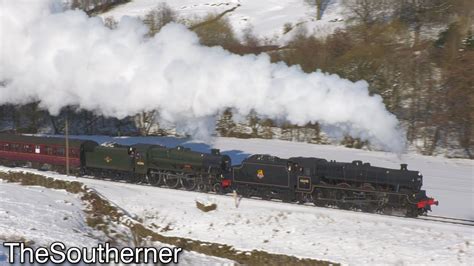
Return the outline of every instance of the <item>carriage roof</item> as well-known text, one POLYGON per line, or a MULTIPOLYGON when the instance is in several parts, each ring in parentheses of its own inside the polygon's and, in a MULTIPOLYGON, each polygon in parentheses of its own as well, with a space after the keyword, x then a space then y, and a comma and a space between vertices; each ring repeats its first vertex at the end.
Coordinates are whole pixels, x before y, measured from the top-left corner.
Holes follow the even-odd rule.
MULTIPOLYGON (((36 136, 31 136, 15 134, 0 134, 0 142, 2 141, 9 142, 25 144, 42 145, 46 145, 65 146, 65 138, 63 137, 36 136)), ((95 142, 90 140, 69 139, 69 146, 72 148, 78 148, 82 145, 88 143, 86 144, 99 145, 95 142)))

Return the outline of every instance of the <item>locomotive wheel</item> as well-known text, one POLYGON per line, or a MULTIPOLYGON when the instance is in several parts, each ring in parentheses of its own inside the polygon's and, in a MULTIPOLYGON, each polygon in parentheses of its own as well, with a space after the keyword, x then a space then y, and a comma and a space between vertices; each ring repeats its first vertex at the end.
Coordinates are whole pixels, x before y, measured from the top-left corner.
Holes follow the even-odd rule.
POLYGON ((209 190, 209 188, 207 184, 203 183, 198 183, 197 186, 197 191, 202 192, 208 192, 209 190))
MULTIPOLYGON (((358 206, 362 211, 367 212, 373 213, 376 212, 377 208, 377 203, 372 202, 372 200, 375 200, 375 197, 373 193, 369 192, 365 192, 365 199, 369 200, 369 202, 361 204, 362 205, 358 206)), ((360 187, 362 190, 371 191, 375 191, 375 189, 371 184, 365 183, 360 187)))
POLYGON ((155 173, 149 173, 147 177, 148 181, 149 184, 153 186, 161 186, 163 183, 163 178, 161 174, 155 173))
POLYGON ((164 176, 164 183, 167 187, 172 188, 178 188, 181 182, 180 181, 180 177, 177 175, 176 175, 169 174, 164 176))
POLYGON ((347 191, 343 189, 349 188, 351 187, 349 184, 345 183, 341 183, 336 185, 337 188, 342 188, 335 191, 335 195, 337 202, 337 206, 341 209, 350 209, 351 207, 351 203, 347 202, 345 202, 345 198, 347 197, 347 191))
POLYGON ((237 194, 243 197, 244 198, 249 198, 250 196, 250 194, 248 188, 245 186, 240 186, 235 190, 237 190, 237 194))
POLYGON ((301 193, 297 193, 296 197, 297 201, 297 204, 304 204, 306 201, 304 196, 303 193, 299 192, 301 193))
POLYGON ((260 195, 260 198, 263 200, 270 200, 272 199, 271 192, 262 191, 260 195))
POLYGON ((147 180, 147 179, 146 175, 137 174, 135 178, 135 183, 141 184, 146 182, 147 180))
POLYGON ((212 188, 212 191, 216 193, 217 194, 223 194, 223 191, 220 183, 215 183, 212 188))
POLYGON ((183 177, 179 180, 181 180, 181 184, 186 190, 191 191, 196 189, 197 185, 195 177, 191 176, 185 176, 187 177, 183 177))
POLYGON ((123 178, 122 179, 119 175, 117 179, 118 180, 123 179, 128 183, 136 183, 136 177, 132 174, 128 176, 126 176, 123 178))
POLYGON ((130 174, 119 174, 118 177, 119 181, 120 179, 124 179, 127 183, 133 183, 135 184, 140 182, 141 180, 140 176, 136 174, 132 173, 130 174))
POLYGON ((408 217, 415 218, 420 215, 422 215, 422 212, 416 208, 416 206, 412 205, 414 206, 407 206, 406 215, 404 216, 408 217))
POLYGON ((313 198, 311 194, 301 192, 297 194, 297 203, 300 204, 304 204, 309 202, 313 202, 313 198))
POLYGON ((314 205, 320 207, 325 207, 327 205, 327 201, 325 200, 319 199, 322 198, 324 194, 323 193, 322 189, 315 189, 312 194, 312 200, 314 205))
POLYGON ((79 171, 78 176, 81 177, 87 175, 87 172, 85 168, 83 167, 81 167, 79 171))

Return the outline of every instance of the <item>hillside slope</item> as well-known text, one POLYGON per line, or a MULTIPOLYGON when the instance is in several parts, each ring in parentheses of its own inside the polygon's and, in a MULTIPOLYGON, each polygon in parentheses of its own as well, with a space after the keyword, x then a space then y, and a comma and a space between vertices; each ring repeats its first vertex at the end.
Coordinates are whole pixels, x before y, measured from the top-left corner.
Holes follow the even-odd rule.
POLYGON ((274 43, 278 43, 282 44, 289 40, 299 27, 306 29, 309 34, 313 34, 317 36, 325 36, 331 33, 336 29, 344 26, 345 9, 342 5, 342 0, 330 0, 322 13, 321 20, 316 20, 316 8, 310 5, 304 0, 288 0, 284 1, 272 0, 262 0, 258 1, 248 0, 230 0, 226 1, 198 0, 194 1, 190 0, 162 1, 164 0, 134 0, 129 3, 117 7, 101 15, 101 17, 113 17, 119 21, 123 16, 142 17, 160 3, 165 2, 174 10, 175 10, 181 19, 188 19, 198 17, 203 17, 209 14, 218 14, 230 9, 237 7, 235 10, 226 16, 229 20, 237 35, 241 37, 246 28, 252 27, 255 34, 262 39, 270 40, 274 43), (284 25, 290 23, 292 29, 286 33, 284 31, 284 25))

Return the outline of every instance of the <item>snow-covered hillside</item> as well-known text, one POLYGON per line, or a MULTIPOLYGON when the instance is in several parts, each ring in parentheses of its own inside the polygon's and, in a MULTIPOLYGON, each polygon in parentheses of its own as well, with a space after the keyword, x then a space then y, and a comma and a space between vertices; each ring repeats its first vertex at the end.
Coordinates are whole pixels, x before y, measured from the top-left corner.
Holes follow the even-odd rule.
POLYGON ((97 245, 100 241, 105 239, 105 235, 101 232, 93 229, 87 225, 84 211, 85 207, 83 203, 76 195, 62 190, 53 190, 35 186, 24 186, 12 183, 7 183, 0 179, 0 265, 7 265, 9 250, 1 244, 6 241, 23 241, 33 247, 46 246, 54 242, 60 241, 69 247, 75 246, 80 247, 91 247, 97 245))
POLYGON ((97 244, 104 235, 87 226, 85 216, 83 210, 85 207, 79 198, 75 195, 63 190, 52 190, 40 187, 27 187, 16 184, 5 183, 0 180, 0 240, 18 240, 22 239, 36 245, 45 245, 54 241, 60 241, 69 246, 87 247, 97 244))
MULTIPOLYGON (((469 264, 474 258, 474 239, 472 226, 441 224, 433 222, 331 209, 249 199, 242 199, 237 209, 234 200, 231 196, 209 195, 198 193, 99 180, 78 178, 78 180, 95 189, 110 201, 122 208, 132 215, 143 219, 144 223, 161 234, 201 240, 230 245, 241 250, 264 250, 270 252, 327 260, 335 262, 358 264, 465 264, 469 264), (218 207, 216 211, 204 213, 196 208, 194 200, 207 197, 217 203, 218 207)), ((26 170, 60 179, 75 180, 76 178, 53 173, 46 173, 33 170, 26 170)), ((0 166, 0 171, 10 170, 0 166)), ((25 171, 25 169, 14 169, 14 171, 25 171)))
MULTIPOLYGON (((25 241, 29 246, 38 247, 45 247, 54 242, 60 241, 68 247, 91 247, 108 240, 103 232, 89 227, 86 222, 86 215, 84 211, 86 207, 77 194, 73 194, 63 190, 58 190, 35 186, 25 186, 14 183, 7 183, 0 178, 0 266, 7 265, 9 250, 1 244, 6 241, 25 241)), ((180 255, 180 265, 230 265, 234 263, 229 260, 186 251, 180 255)), ((153 242, 153 246, 162 247, 163 243, 153 242)), ((1 167, 0 171, 10 170, 1 167)), ((114 226, 114 230, 122 228, 114 226)), ((45 173, 36 172, 40 175, 45 173)), ((125 233, 126 228, 122 226, 125 233)))
POLYGON ((402 218, 384 217, 379 215, 358 213, 275 202, 269 202, 253 199, 242 199, 238 208, 235 208, 234 199, 229 196, 212 196, 219 206, 216 212, 203 213, 195 207, 195 199, 205 197, 203 194, 144 186, 112 183, 88 179, 85 183, 93 187, 126 210, 143 218, 148 225, 155 224, 157 228, 171 228, 163 234, 174 236, 179 236, 231 245, 238 249, 247 250, 259 249, 271 252, 359 265, 366 264, 420 264, 424 263, 447 264, 456 263, 467 264, 474 260, 474 231, 472 227, 445 225, 402 218))
POLYGON ((206 16, 208 14, 218 14, 235 7, 237 7, 234 11, 226 15, 238 36, 242 36, 244 29, 252 27, 257 36, 274 42, 283 44, 288 41, 298 28, 305 28, 309 34, 314 34, 318 36, 325 36, 331 33, 336 29, 344 26, 345 10, 342 4, 342 0, 330 0, 324 8, 322 15, 321 20, 316 20, 316 8, 310 5, 304 0, 261 0, 257 1, 253 0, 225 0, 221 1, 203 0, 176 0, 172 1, 156 0, 132 0, 131 2, 117 7, 101 15, 103 17, 113 17, 119 21, 123 16, 142 17, 148 12, 162 2, 166 2, 183 19, 187 19, 206 16), (283 26, 288 23, 291 23, 292 30, 285 34, 283 26))

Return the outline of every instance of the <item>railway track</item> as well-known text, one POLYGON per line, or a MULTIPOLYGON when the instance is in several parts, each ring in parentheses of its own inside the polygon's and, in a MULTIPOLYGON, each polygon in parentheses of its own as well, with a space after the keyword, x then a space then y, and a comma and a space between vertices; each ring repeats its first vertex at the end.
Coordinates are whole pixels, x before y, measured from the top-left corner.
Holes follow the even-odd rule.
POLYGON ((436 222, 453 224, 469 226, 474 226, 474 220, 463 219, 459 218, 448 217, 442 216, 429 215, 427 216, 420 216, 414 219, 416 219, 428 221, 432 221, 436 222))
MULTIPOLYGON (((465 219, 450 217, 432 215, 428 215, 426 216, 419 216, 415 218, 409 218, 411 219, 415 219, 434 222, 454 224, 459 225, 470 226, 474 226, 474 220, 465 219)), ((119 180, 121 181, 110 179, 105 179, 97 178, 90 176, 84 176, 80 178, 83 178, 107 181, 117 182, 121 183, 138 185, 143 186, 153 186, 147 183, 129 183, 125 181, 119 180)), ((380 214, 383 215, 397 217, 406 218, 408 218, 404 216, 380 214)), ((252 197, 252 199, 257 200, 266 200, 264 199, 263 199, 252 197)), ((174 188, 169 188, 165 186, 162 186, 159 188, 172 189, 174 188)), ((299 204, 297 203, 291 202, 288 204, 299 204)), ((205 192, 207 193, 211 193, 212 194, 214 192, 205 192)), ((193 191, 196 192, 200 192, 198 191, 193 191)))
MULTIPOLYGON (((474 226, 474 220, 465 219, 450 217, 431 215, 425 216, 419 216, 415 218, 409 218, 410 219, 415 219, 434 222, 453 224, 459 225, 470 226, 474 226)), ((137 185, 142 186, 149 186, 154 187, 147 183, 133 183, 127 182, 123 180, 117 180, 105 178, 99 178, 92 176, 82 176, 81 178, 105 181, 109 182, 111 181, 120 183, 137 185)), ((403 216, 386 214, 381 214, 381 215, 397 217, 404 218, 408 217, 403 216)), ((266 200, 264 199, 256 198, 252 197, 252 199, 257 200, 266 200)), ((161 186, 161 188, 170 189, 174 188, 169 188, 165 186, 161 186)), ((288 204, 299 204, 297 203, 291 202, 288 204)), ((205 192, 208 193, 215 193, 213 192, 205 192)), ((198 190, 193 192, 199 192, 198 190)))

